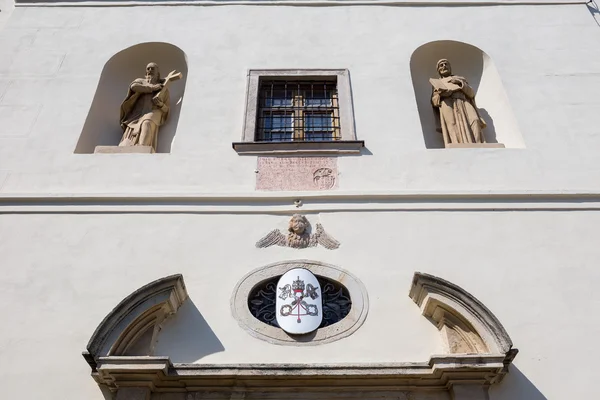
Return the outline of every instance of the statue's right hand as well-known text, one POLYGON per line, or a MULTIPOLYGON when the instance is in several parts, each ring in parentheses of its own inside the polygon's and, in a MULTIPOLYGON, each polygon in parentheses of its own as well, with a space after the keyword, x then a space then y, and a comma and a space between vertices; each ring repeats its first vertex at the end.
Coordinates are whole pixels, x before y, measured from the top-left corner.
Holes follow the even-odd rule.
POLYGON ((159 84, 153 84, 155 85, 151 85, 152 92, 153 91, 160 91, 162 89, 163 85, 159 84))

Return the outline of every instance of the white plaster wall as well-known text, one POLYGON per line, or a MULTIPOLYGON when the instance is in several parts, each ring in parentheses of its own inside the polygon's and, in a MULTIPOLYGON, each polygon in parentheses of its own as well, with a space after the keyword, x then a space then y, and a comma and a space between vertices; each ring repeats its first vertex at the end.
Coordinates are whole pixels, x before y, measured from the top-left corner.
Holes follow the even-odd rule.
MULTIPOLYGON (((600 29, 584 4, 569 5, 490 7, 274 7, 250 6, 182 7, 16 8, 0 33, 0 195, 27 193, 43 198, 58 193, 223 193, 253 197, 256 157, 239 157, 230 147, 241 135, 247 68, 350 68, 358 139, 365 140, 370 155, 340 158, 340 194, 354 192, 415 191, 598 191, 598 181, 600 58, 597 46, 600 29), (73 154, 105 62, 117 52, 138 42, 169 41, 187 53, 189 73, 177 131, 170 154, 120 156, 73 154), (464 41, 483 49, 494 61, 527 148, 522 149, 445 151, 425 149, 410 73, 410 54, 423 43, 444 39, 464 41)), ((286 217, 273 215, 281 209, 262 204, 263 214, 175 214, 65 213, 13 214, 3 202, 0 213, 0 311, 8 324, 0 331, 0 378, 2 398, 95 399, 103 398, 80 354, 98 323, 124 297, 147 282, 174 273, 183 273, 195 308, 184 309, 166 328, 158 347, 180 361, 220 363, 239 362, 386 362, 423 361, 442 348, 437 332, 406 295, 415 270, 440 276, 470 291, 496 314, 521 352, 505 382, 492 390, 492 400, 594 398, 597 367, 585 361, 599 356, 595 343, 599 328, 592 315, 600 301, 595 285, 598 280, 598 211, 464 211, 324 213, 318 217, 329 232, 343 243, 339 250, 254 249, 253 242, 275 227, 285 226, 286 217), (359 277, 370 292, 370 312, 364 326, 351 337, 323 346, 296 349, 269 345, 244 333, 230 316, 229 299, 236 283, 246 272, 274 261, 307 258, 338 265, 359 277), (185 333, 184 315, 202 335, 185 333), (187 352, 176 344, 190 345, 187 352)), ((348 202, 375 208, 373 198, 348 202)), ((101 204, 95 210, 112 210, 101 204)))
POLYGON ((101 399, 88 366, 80 354, 98 323, 121 299, 148 282, 175 273, 183 273, 191 301, 165 327, 156 353, 172 355, 174 361, 212 363, 338 363, 426 361, 431 354, 440 354, 442 343, 435 327, 425 319, 407 295, 414 271, 431 273, 458 284, 482 301, 501 321, 520 351, 510 375, 493 393, 492 400, 594 398, 597 367, 587 361, 600 357, 600 350, 594 345, 599 327, 593 315, 600 303, 600 295, 596 289, 600 273, 596 261, 600 257, 599 236, 594 228, 600 223, 599 211, 476 212, 458 211, 452 212, 416 212, 324 213, 308 216, 313 224, 320 219, 327 231, 342 243, 339 250, 270 248, 256 249, 253 242, 271 229, 285 224, 285 217, 272 215, 130 214, 20 214, 0 216, 0 258, 2 265, 0 313, 5 316, 5 326, 0 332, 0 378, 4 399, 19 398, 25 384, 32 381, 40 382, 24 398, 36 398, 43 391, 45 399, 101 399), (370 294, 370 312, 363 326, 350 337, 329 344, 299 348, 271 345, 247 334, 231 316, 229 302, 234 286, 249 270, 277 261, 302 258, 313 259, 341 266, 361 279, 370 294), (71 398, 61 391, 68 387, 71 398))
POLYGON ((566 5, 486 7, 382 7, 378 6, 296 7, 282 6, 17 8, 0 34, 2 63, 0 67, 0 164, 2 193, 93 192, 248 192, 254 189, 256 157, 240 157, 230 148, 241 136, 247 68, 350 68, 358 139, 365 140, 370 155, 340 159, 340 190, 429 190, 594 189, 600 177, 596 154, 600 146, 597 120, 600 59, 596 42, 600 29, 584 4, 566 5), (186 52, 190 74, 171 154, 148 156, 89 155, 73 153, 87 115, 104 63, 115 53, 133 44, 150 41, 169 41, 186 52), (443 39, 463 41, 479 47, 494 59, 527 149, 442 151, 425 149, 411 80, 409 63, 412 52, 423 43, 443 39))

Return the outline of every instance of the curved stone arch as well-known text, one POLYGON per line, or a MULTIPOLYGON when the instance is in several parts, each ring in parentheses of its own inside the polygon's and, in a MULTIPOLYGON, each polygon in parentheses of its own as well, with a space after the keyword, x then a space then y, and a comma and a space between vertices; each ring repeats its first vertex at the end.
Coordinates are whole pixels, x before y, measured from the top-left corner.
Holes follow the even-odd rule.
POLYGON ((144 76, 146 65, 150 62, 155 62, 159 65, 161 76, 165 76, 174 69, 183 73, 182 79, 169 87, 171 102, 171 107, 168 120, 160 128, 156 153, 170 153, 172 143, 176 134, 188 73, 187 56, 182 49, 172 44, 163 42, 146 42, 136 44, 120 51, 112 56, 105 64, 102 70, 93 100, 74 152, 78 154, 90 154, 94 152, 96 146, 117 146, 123 134, 119 124, 119 114, 120 106, 126 95, 128 87, 133 80, 144 76))
POLYGON ((508 148, 524 148, 525 146, 520 130, 498 71, 492 58, 481 49, 473 45, 459 41, 449 40, 438 40, 425 43, 415 49, 410 58, 410 64, 411 76, 425 144, 426 148, 444 148, 441 134, 436 127, 435 117, 431 103, 431 95, 432 91, 429 78, 437 77, 436 64, 439 59, 446 58, 451 62, 453 73, 465 77, 476 92, 477 106, 481 115, 487 124, 484 134, 488 143, 502 143, 508 148))
POLYGON ((352 334, 363 324, 367 316, 369 305, 367 291, 361 281, 349 272, 339 267, 317 261, 307 260, 294 260, 274 263, 255 269, 242 278, 233 291, 231 302, 231 311, 240 326, 253 336, 274 344, 299 346, 324 344, 339 340, 352 334), (343 284, 349 292, 352 303, 352 307, 349 313, 340 321, 333 325, 318 329, 311 334, 291 336, 281 329, 266 324, 255 318, 250 312, 248 305, 248 296, 256 286, 269 279, 281 275, 294 268, 305 268, 318 277, 323 277, 343 284))
POLYGON ((135 291, 120 302, 103 320, 95 330, 87 345, 87 351, 83 354, 93 370, 100 357, 124 355, 130 347, 134 345, 144 334, 152 333, 152 339, 156 336, 155 328, 171 315, 176 312, 188 296, 182 274, 176 274, 156 280, 135 291))
POLYGON ((450 353, 502 354, 507 355, 512 354, 509 358, 515 357, 517 349, 512 350, 513 343, 508 334, 500 322, 490 310, 472 295, 460 287, 443 279, 428 274, 415 272, 409 296, 420 307, 422 314, 433 322, 443 335, 450 353))

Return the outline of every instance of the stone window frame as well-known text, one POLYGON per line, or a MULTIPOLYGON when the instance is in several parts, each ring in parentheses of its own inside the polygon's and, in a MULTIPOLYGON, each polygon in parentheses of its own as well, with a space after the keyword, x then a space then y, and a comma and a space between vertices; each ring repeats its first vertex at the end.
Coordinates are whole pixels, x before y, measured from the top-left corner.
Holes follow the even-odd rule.
POLYGON ((360 280, 350 273, 336 266, 312 260, 295 260, 274 263, 255 269, 241 279, 234 289, 231 300, 231 309, 233 317, 237 320, 239 325, 252 336, 273 344, 297 346, 307 346, 318 345, 333 342, 351 335, 363 324, 368 314, 369 302, 366 289, 360 280), (248 308, 248 297, 255 287, 266 280, 281 275, 294 268, 305 268, 315 275, 330 279, 344 285, 349 292, 352 303, 352 308, 346 317, 334 324, 318 329, 311 333, 303 335, 290 335, 282 329, 266 324, 253 316, 248 308))
POLYGON ((359 154, 364 146, 364 141, 357 140, 355 131, 353 103, 348 69, 249 69, 248 74, 244 123, 241 141, 232 143, 233 149, 239 154, 262 155, 285 154, 333 154, 340 153, 359 154), (300 141, 280 142, 256 141, 256 126, 258 107, 258 92, 261 79, 283 78, 290 80, 305 80, 313 78, 335 78, 337 83, 341 136, 340 140, 326 141, 300 141))

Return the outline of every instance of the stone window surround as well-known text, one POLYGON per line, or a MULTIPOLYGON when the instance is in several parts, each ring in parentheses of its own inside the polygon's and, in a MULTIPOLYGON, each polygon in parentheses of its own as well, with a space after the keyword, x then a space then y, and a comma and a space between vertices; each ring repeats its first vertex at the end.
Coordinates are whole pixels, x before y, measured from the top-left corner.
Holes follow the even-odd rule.
POLYGON ((348 336, 355 332, 364 322, 367 316, 369 303, 367 292, 363 284, 354 276, 348 272, 336 266, 316 261, 306 260, 295 260, 274 263, 254 270, 242 278, 234 290, 231 300, 231 310, 234 317, 242 328, 246 330, 250 335, 273 344, 299 346, 316 345, 333 342, 348 336), (248 297, 255 286, 268 279, 282 275, 294 268, 306 268, 315 275, 327 278, 345 286, 349 293, 352 301, 352 307, 348 315, 335 324, 320 328, 310 334, 294 336, 288 334, 280 328, 268 325, 254 317, 251 313, 248 306, 248 297))
POLYGON ((350 82, 348 69, 250 69, 247 74, 248 78, 246 97, 245 115, 242 138, 242 142, 233 142, 232 147, 240 154, 262 155, 283 154, 332 154, 341 153, 358 154, 364 145, 364 141, 360 141, 356 139, 350 82), (338 97, 341 132, 341 139, 333 141, 317 141, 277 142, 255 141, 256 127, 256 120, 258 108, 258 91, 261 78, 282 78, 289 79, 308 79, 318 77, 335 77, 337 81, 338 97))

